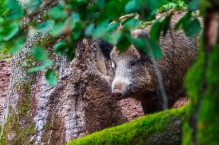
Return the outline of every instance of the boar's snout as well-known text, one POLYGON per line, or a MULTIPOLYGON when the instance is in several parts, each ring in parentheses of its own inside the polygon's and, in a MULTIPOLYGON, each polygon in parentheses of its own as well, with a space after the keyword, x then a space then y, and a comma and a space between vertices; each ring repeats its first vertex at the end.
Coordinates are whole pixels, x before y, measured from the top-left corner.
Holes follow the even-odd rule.
POLYGON ((116 98, 117 99, 121 99, 125 96, 124 95, 121 90, 117 89, 114 89, 112 92, 112 96, 116 98))
POLYGON ((116 98, 115 99, 121 100, 122 99, 126 97, 125 95, 127 94, 128 88, 128 83, 121 81, 123 82, 119 81, 120 82, 114 81, 112 85, 112 96, 116 98))

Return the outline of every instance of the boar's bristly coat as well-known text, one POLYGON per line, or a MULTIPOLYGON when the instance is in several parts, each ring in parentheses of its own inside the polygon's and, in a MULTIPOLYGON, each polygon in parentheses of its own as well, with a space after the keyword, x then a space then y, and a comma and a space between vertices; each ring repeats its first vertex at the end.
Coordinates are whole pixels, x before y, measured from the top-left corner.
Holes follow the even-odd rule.
MULTIPOLYGON (((109 56, 112 62, 112 66, 114 67, 114 74, 112 83, 111 87, 112 91, 112 96, 119 100, 124 98, 131 97, 135 98, 141 101, 142 106, 145 114, 152 113, 157 111, 162 110, 162 103, 159 98, 160 98, 158 83, 158 79, 152 64, 152 59, 144 54, 132 45, 127 51, 123 52, 118 51, 116 47, 113 47, 109 56)), ((183 78, 188 69, 190 68, 197 56, 198 44, 197 40, 186 37, 183 32, 176 32, 171 30, 167 33, 165 37, 161 36, 159 43, 163 54, 160 59, 156 59, 156 63, 157 67, 161 73, 163 79, 163 83, 166 94, 167 94, 169 107, 171 107, 177 100, 185 95, 183 88, 183 78)), ((138 37, 147 37, 147 30, 137 30, 132 33, 138 37)), ((100 48, 104 51, 104 45, 99 45, 100 48)), ((106 46, 110 49, 109 45, 106 46)))

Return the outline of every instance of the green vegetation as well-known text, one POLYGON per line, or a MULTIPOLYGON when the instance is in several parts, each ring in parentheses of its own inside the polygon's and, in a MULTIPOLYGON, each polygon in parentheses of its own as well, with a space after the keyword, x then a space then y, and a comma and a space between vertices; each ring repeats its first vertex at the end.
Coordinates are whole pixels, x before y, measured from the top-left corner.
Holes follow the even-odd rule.
MULTIPOLYGON (((31 53, 40 66, 27 65, 22 69, 27 69, 31 72, 39 71, 45 69, 46 78, 49 85, 56 85, 58 81, 56 73, 53 69, 56 64, 49 56, 46 48, 49 46, 54 48, 54 54, 65 56, 70 62, 75 56, 75 43, 82 38, 90 38, 95 39, 102 38, 114 45, 121 51, 125 51, 132 43, 147 54, 148 49, 144 44, 143 40, 131 36, 130 32, 140 26, 145 28, 150 21, 152 28, 150 32, 150 36, 147 41, 156 53, 152 57, 160 58, 159 46, 157 44, 161 32, 164 36, 169 27, 172 14, 169 10, 174 8, 174 12, 181 9, 185 10, 185 14, 175 25, 175 30, 183 29, 186 35, 190 37, 194 37, 200 32, 201 26, 198 20, 198 15, 193 15, 200 9, 201 13, 205 17, 209 14, 205 11, 218 9, 219 5, 217 0, 185 0, 161 0, 157 1, 151 0, 112 0, 108 1, 104 0, 78 0, 64 1, 57 3, 50 9, 41 3, 41 0, 32 1, 26 4, 24 9, 17 0, 0 0, 0 54, 10 53, 14 54, 21 50, 28 35, 28 30, 35 30, 46 36, 44 40, 33 47, 31 53), (159 12, 164 12, 160 19, 155 19, 155 15, 159 12)), ((219 144, 217 136, 219 132, 218 124, 219 120, 218 114, 219 94, 219 89, 218 85, 219 79, 217 72, 219 70, 218 66, 219 42, 214 43, 210 51, 205 50, 207 46, 204 39, 198 60, 187 76, 185 82, 185 86, 192 103, 189 109, 190 117, 184 126, 183 145, 192 144, 193 140, 198 140, 198 144, 211 144, 215 145, 219 144)), ((99 144, 103 143, 110 144, 126 144, 131 143, 135 144, 144 142, 147 138, 147 135, 164 130, 166 126, 164 123, 168 115, 179 116, 183 114, 180 110, 173 110, 147 116, 127 124, 113 128, 108 129, 70 142, 69 144, 81 144, 85 143, 92 144, 99 144), (151 123, 158 127, 150 128, 151 123)), ((34 125, 30 125, 24 129, 19 125, 20 117, 28 120, 28 112, 30 108, 30 88, 23 86, 25 91, 26 95, 18 108, 18 115, 14 112, 8 118, 3 131, 2 144, 7 144, 7 134, 11 128, 19 135, 14 144, 25 144, 25 137, 29 134, 33 132, 34 125)), ((29 61, 27 56, 27 62, 32 61, 32 57, 29 61)), ((206 38, 211 36, 205 36, 206 38)))
MULTIPOLYGON (((156 13, 161 12, 165 12, 171 9, 177 10, 186 9, 186 3, 182 0, 166 0, 156 1, 149 0, 145 1, 141 0, 114 0, 108 1, 104 0, 98 1, 86 0, 80 1, 76 0, 59 2, 50 9, 46 11, 41 11, 34 13, 41 4, 41 0, 37 0, 26 3, 25 11, 18 2, 13 0, 0 0, 4 8, 4 12, 0 16, 0 53, 6 50, 15 53, 24 47, 24 41, 28 33, 27 29, 33 29, 47 36, 44 39, 48 38, 54 42, 54 54, 66 56, 67 60, 70 61, 75 57, 75 43, 80 39, 85 37, 94 39, 101 38, 117 46, 121 51, 125 51, 132 43, 139 46, 138 48, 143 50, 143 52, 147 53, 148 48, 144 46, 142 40, 137 40, 131 36, 130 32, 134 29, 138 27, 140 22, 142 26, 149 21, 153 21, 154 25, 151 32, 151 41, 149 37, 148 44, 154 49, 161 49, 155 43, 159 38, 158 34, 162 32, 166 33, 173 13, 167 14, 161 19, 154 21, 156 13), (123 27, 119 32, 116 30, 122 25, 123 27), (26 11, 32 11, 27 14, 26 11), (55 41, 59 39, 62 41, 55 41)), ((52 43, 43 41, 33 48, 32 54, 41 65, 30 68, 30 72, 40 71, 44 69, 48 70, 46 74, 51 77, 46 77, 49 85, 57 85, 57 74, 51 69, 56 65, 48 55, 40 55, 43 54, 47 54, 45 44, 50 44, 52 43)), ((194 3, 193 1, 187 3, 192 3, 194 7, 188 7, 188 14, 178 25, 180 29, 180 25, 184 29, 191 28, 188 34, 191 35, 196 35, 200 30, 199 23, 195 17, 190 14, 197 9, 199 3, 194 3)), ((157 56, 156 52, 154 55, 157 56)))
MULTIPOLYGON (((219 84, 218 86, 219 78, 218 74, 219 69, 218 60, 219 49, 219 45, 215 45, 213 49, 208 55, 208 69, 205 68, 206 54, 202 48, 200 51, 198 60, 188 74, 185 81, 185 85, 187 89, 188 94, 190 97, 191 101, 190 112, 190 116, 197 108, 198 107, 199 108, 198 117, 197 127, 198 127, 197 133, 198 143, 201 145, 205 145, 210 143, 212 145, 217 145, 218 143, 219 125, 218 126, 219 120, 219 116, 217 115, 219 112, 218 106, 219 102, 219 84), (206 73, 206 84, 207 84, 205 93, 204 91, 202 93, 204 76, 206 73)), ((192 140, 192 129, 188 122, 190 121, 188 120, 184 126, 184 130, 183 145, 187 145, 191 144, 192 140)))
POLYGON ((128 123, 123 124, 119 126, 114 127, 102 130, 103 131, 96 132, 81 138, 72 141, 67 144, 68 145, 140 145, 145 143, 150 135, 157 133, 158 134, 168 128, 170 124, 172 124, 174 120, 178 119, 179 120, 184 120, 186 112, 186 107, 181 108, 168 110, 158 113, 141 117, 132 121, 128 123))

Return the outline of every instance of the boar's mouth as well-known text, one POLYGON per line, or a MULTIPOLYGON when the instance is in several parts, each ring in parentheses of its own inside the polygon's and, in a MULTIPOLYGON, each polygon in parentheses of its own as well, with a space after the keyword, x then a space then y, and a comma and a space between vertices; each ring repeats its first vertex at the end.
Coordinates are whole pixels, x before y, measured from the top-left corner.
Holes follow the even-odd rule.
POLYGON ((117 100, 121 100, 132 96, 133 95, 135 95, 133 93, 129 91, 123 92, 117 89, 116 89, 111 92, 113 93, 111 93, 113 97, 117 100))
POLYGON ((127 98, 134 98, 138 100, 141 100, 143 96, 144 97, 147 97, 149 100, 152 96, 153 98, 157 92, 155 92, 157 91, 153 89, 149 89, 144 91, 140 90, 142 91, 132 92, 131 90, 125 91, 127 92, 122 92, 118 90, 115 90, 111 93, 114 99, 115 98, 117 100, 121 100, 127 98))

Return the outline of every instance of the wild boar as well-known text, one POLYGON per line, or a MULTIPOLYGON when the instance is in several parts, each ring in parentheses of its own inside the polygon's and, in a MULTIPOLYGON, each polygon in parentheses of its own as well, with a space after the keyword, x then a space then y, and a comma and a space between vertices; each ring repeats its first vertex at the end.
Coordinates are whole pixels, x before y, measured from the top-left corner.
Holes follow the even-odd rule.
MULTIPOLYGON (((144 54, 132 45, 130 47, 127 51, 123 52, 118 51, 116 47, 111 46, 111 51, 109 54, 109 44, 101 40, 98 44, 101 49, 102 49, 105 56, 111 59, 114 70, 114 74, 113 79, 111 86, 112 92, 112 96, 119 100, 124 98, 131 97, 135 98, 141 101, 142 106, 145 114, 152 113, 163 109, 162 104, 160 93, 158 85, 158 78, 153 65, 152 58, 144 54)), ((173 103, 185 95, 183 88, 183 77, 194 61, 196 59, 198 47, 198 43, 197 39, 193 39, 186 37, 183 32, 176 32, 171 30, 167 33, 165 37, 161 35, 159 43, 162 51, 162 56, 160 59, 156 59, 156 65, 161 75, 163 80, 163 84, 168 100, 168 107, 172 107, 173 103)), ((138 37, 148 37, 148 30, 135 30, 132 34, 138 37)))

